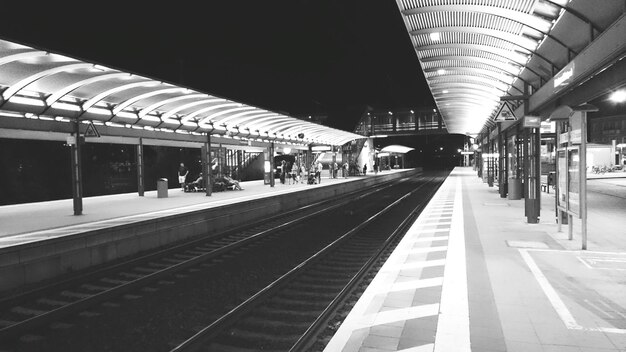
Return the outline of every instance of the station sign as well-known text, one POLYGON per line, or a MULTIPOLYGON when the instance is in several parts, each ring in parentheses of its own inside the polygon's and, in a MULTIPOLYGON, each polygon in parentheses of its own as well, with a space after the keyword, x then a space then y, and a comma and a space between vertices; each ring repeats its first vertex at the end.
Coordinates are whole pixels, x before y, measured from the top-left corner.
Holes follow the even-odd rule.
POLYGON ((575 70, 574 61, 564 67, 561 71, 554 76, 553 81, 554 86, 553 87, 553 91, 556 92, 570 84, 574 75, 575 70))
POLYGON ((528 115, 523 117, 523 127, 526 128, 540 128, 541 126, 541 117, 537 116, 532 116, 528 115))
POLYGON ((496 122, 513 121, 517 120, 508 102, 504 101, 505 102, 502 102, 494 120, 496 122))
POLYGON ((87 128, 84 134, 84 137, 100 137, 100 135, 92 121, 89 121, 87 128))

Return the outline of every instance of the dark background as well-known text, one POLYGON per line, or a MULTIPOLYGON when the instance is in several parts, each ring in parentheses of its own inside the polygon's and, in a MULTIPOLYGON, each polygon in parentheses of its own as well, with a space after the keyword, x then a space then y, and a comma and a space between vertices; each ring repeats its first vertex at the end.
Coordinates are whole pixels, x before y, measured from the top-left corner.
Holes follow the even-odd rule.
MULTIPOLYGON (((434 103, 395 1, 353 0, 303 0, 241 1, 112 2, 15 2, 3 4, 0 14, 0 38, 96 63, 292 116, 327 115, 326 125, 351 132, 367 108, 386 110, 434 107, 434 103)), ((3 140, 0 144, 4 172, 0 172, 0 183, 11 186, 0 191, 0 204, 63 198, 69 193, 69 151, 62 143, 3 140), (26 193, 37 195, 37 199, 22 199, 26 193)), ((87 146, 84 175, 86 196, 136 190, 132 153, 126 146, 87 146), (106 182, 99 182, 96 178, 104 175, 106 182)), ((399 144, 417 148, 406 156, 411 166, 444 167, 458 164, 457 149, 462 147, 463 136, 444 135, 377 139, 376 147, 399 144)), ((197 157, 182 149, 161 148, 146 152, 154 167, 146 172, 150 178, 167 177, 175 180, 175 171, 180 160, 195 167, 197 157)), ((150 189, 156 183, 151 179, 146 182, 150 189)))
POLYGON ((327 125, 352 131, 366 106, 384 109, 417 107, 434 105, 399 11, 394 1, 298 0, 271 1, 219 1, 147 3, 83 2, 74 5, 53 1, 3 7, 0 23, 0 37, 146 76, 174 83, 248 104, 293 115, 328 114, 327 125))

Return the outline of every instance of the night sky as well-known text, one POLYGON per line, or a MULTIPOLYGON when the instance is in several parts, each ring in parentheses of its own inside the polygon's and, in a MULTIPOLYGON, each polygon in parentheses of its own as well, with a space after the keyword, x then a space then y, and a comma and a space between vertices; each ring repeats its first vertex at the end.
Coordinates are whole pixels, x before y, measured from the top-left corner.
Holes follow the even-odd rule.
POLYGON ((151 2, 144 6, 110 2, 101 3, 83 2, 71 7, 52 1, 35 4, 23 1, 23 8, 3 8, 0 24, 0 37, 184 86, 251 105, 291 115, 327 114, 329 126, 352 131, 367 105, 377 109, 406 108, 434 105, 395 1, 296 0, 266 1, 241 1, 167 2, 166 8, 159 2, 151 2))

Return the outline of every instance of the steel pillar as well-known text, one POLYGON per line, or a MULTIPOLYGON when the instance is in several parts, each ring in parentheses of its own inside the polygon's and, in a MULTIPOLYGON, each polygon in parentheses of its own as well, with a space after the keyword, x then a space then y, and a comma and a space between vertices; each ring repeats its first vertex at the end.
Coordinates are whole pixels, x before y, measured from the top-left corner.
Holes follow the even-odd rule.
POLYGON ((143 138, 139 138, 139 143, 136 147, 137 161, 137 187, 139 196, 144 196, 145 188, 144 165, 143 138))

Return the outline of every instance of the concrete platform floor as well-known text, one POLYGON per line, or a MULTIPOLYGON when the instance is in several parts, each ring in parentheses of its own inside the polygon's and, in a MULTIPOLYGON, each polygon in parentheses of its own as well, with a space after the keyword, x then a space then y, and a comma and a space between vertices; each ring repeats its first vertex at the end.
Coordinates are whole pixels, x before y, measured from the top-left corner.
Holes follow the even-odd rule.
MULTIPOLYGON (((214 193, 209 197, 203 192, 186 193, 179 188, 168 189, 168 198, 157 198, 157 191, 147 191, 142 198, 135 193, 90 197, 83 198, 83 214, 78 216, 73 215, 73 199, 12 205, 0 206, 0 248, 48 238, 69 235, 88 229, 93 229, 165 215, 214 207, 274 195, 351 181, 365 177, 373 176, 373 173, 366 176, 352 176, 347 178, 323 176, 320 184, 310 185, 305 183, 291 184, 281 184, 277 178, 275 187, 264 185, 262 180, 241 183, 243 190, 230 190, 214 193)), ((399 172, 403 170, 389 170, 378 174, 399 172)))
POLYGON ((580 238, 575 235, 570 242, 565 234, 557 232, 553 210, 554 195, 543 193, 542 216, 539 224, 527 224, 524 215, 524 200, 501 199, 495 188, 490 188, 478 178, 472 169, 458 167, 451 175, 379 272, 327 346, 325 351, 404 351, 408 352, 439 351, 524 351, 575 351, 579 352, 626 351, 626 282, 623 278, 626 271, 626 247, 620 234, 612 231, 624 222, 621 192, 612 192, 616 202, 608 202, 598 191, 619 187, 612 184, 595 184, 596 191, 590 190, 590 234, 589 251, 579 251, 580 238), (612 213, 606 210, 621 206, 612 213))

